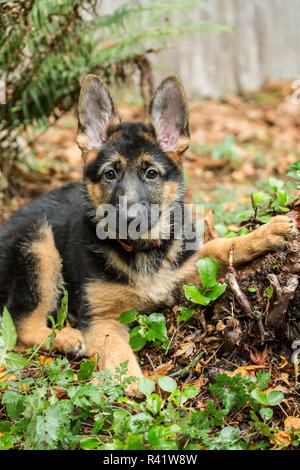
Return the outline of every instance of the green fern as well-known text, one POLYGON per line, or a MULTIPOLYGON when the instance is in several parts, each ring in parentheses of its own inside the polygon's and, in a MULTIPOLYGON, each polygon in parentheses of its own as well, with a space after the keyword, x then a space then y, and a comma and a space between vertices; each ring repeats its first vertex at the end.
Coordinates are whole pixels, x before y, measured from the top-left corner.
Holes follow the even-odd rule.
POLYGON ((95 73, 104 77, 107 82, 117 81, 121 70, 124 77, 124 65, 137 66, 138 59, 158 50, 176 45, 186 35, 201 32, 218 32, 227 30, 227 28, 211 23, 199 21, 189 21, 184 17, 184 13, 190 12, 200 0, 152 1, 138 6, 129 4, 123 5, 109 15, 100 16, 95 10, 92 3, 81 0, 22 0, 11 2, 0 1, 0 79, 6 80, 7 102, 5 106, 0 107, 0 128, 21 129, 30 124, 47 127, 49 115, 56 117, 70 108, 77 101, 80 85, 80 78, 87 73, 95 73), (173 12, 181 10, 182 21, 171 21, 173 12))

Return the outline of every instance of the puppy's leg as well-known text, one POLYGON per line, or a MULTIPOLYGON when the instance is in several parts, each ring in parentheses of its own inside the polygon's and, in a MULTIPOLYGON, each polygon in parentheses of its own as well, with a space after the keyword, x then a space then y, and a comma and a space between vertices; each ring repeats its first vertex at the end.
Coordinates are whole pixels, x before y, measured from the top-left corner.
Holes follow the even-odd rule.
MULTIPOLYGON (((128 367, 127 376, 133 376, 139 378, 143 377, 141 370, 138 364, 137 359, 132 349, 129 344, 129 334, 126 326, 113 319, 104 317, 104 318, 93 319, 90 323, 88 327, 83 333, 86 350, 88 357, 100 355, 99 368, 102 370, 108 370, 114 373, 117 366, 118 366, 123 362, 128 361, 128 367)), ((129 386, 128 393, 137 394, 137 381, 129 386)))
MULTIPOLYGON (((60 289, 62 283, 61 266, 61 260, 55 245, 52 230, 46 225, 42 225, 20 245, 12 288, 9 294, 7 306, 16 324, 18 333, 18 348, 23 349, 41 344, 52 331, 47 326, 47 316, 57 308, 60 289)), ((83 354, 83 340, 81 332, 72 328, 66 328, 57 332, 53 348, 63 353, 83 354)), ((41 348, 46 349, 45 344, 41 348)))
POLYGON ((261 226, 257 229, 249 234, 234 238, 227 239, 221 238, 210 241, 204 245, 200 252, 200 257, 214 257, 224 268, 228 263, 230 248, 234 245, 234 264, 241 264, 249 262, 261 255, 269 251, 277 251, 285 246, 286 241, 294 239, 297 235, 297 229, 295 221, 285 216, 276 216, 270 220, 267 224, 261 226))
MULTIPOLYGON (((112 372, 123 362, 128 361, 128 367, 127 376, 133 376, 139 378, 143 376, 136 357, 129 343, 129 335, 127 326, 118 322, 117 319, 123 311, 133 310, 135 307, 138 311, 143 302, 140 297, 139 292, 133 287, 126 285, 101 281, 88 283, 85 287, 86 305, 87 311, 82 313, 78 327, 82 331, 86 347, 87 355, 92 356, 100 355, 99 368, 103 370, 107 369, 112 372)), ((138 393, 137 381, 128 388, 128 392, 138 393)))

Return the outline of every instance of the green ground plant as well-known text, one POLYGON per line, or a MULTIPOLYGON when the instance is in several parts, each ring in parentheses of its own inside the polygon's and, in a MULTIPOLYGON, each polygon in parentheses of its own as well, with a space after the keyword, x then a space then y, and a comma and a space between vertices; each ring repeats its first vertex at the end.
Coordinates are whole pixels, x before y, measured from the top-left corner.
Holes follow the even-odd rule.
MULTIPOLYGON (((120 364, 113 375, 110 371, 95 372, 95 362, 91 360, 82 361, 79 370, 75 371, 68 359, 60 357, 42 362, 36 352, 24 367, 12 370, 7 364, 5 380, 0 383, 1 404, 0 413, 0 450, 27 449, 44 450, 48 449, 123 450, 173 450, 225 449, 229 450, 268 447, 277 430, 270 423, 274 409, 285 399, 280 391, 264 392, 270 381, 270 373, 257 372, 256 377, 237 375, 230 377, 224 373, 216 376, 216 382, 209 387, 210 397, 204 409, 199 412, 193 403, 200 391, 196 386, 187 385, 179 386, 171 376, 159 376, 157 382, 145 377, 139 381, 138 387, 145 398, 133 399, 126 396, 127 385, 138 379, 126 377, 127 363, 120 364), (232 415, 243 408, 247 410, 252 439, 246 433, 226 423, 232 415)), ((293 446, 299 446, 300 433, 291 432, 293 446)))

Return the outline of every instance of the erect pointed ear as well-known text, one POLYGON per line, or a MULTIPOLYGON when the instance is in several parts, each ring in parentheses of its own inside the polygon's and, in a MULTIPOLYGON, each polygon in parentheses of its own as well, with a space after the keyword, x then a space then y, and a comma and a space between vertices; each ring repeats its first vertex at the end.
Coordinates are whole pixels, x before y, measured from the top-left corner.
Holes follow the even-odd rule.
POLYGON ((78 106, 78 119, 79 121, 77 143, 83 152, 87 152, 90 150, 97 150, 101 148, 105 142, 107 137, 107 130, 109 125, 118 124, 120 120, 117 110, 107 87, 101 79, 94 75, 90 75, 85 76, 81 89, 78 106))
POLYGON ((162 81, 155 94, 150 104, 148 113, 156 132, 156 138, 162 149, 166 152, 171 152, 182 153, 189 147, 189 137, 188 108, 185 93, 179 77, 171 76, 162 81))

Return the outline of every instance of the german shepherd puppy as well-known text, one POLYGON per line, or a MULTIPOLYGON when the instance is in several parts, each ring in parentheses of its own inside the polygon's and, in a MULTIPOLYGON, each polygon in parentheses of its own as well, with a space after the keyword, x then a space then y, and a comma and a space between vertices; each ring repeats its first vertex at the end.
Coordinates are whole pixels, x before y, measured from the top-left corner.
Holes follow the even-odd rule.
MULTIPOLYGON (((169 240, 161 236, 167 223, 162 210, 150 226, 151 231, 162 220, 159 230, 151 238, 121 239, 117 236, 100 239, 97 235, 97 207, 107 203, 115 208, 118 218, 121 212, 119 197, 127 197, 128 206, 126 214, 127 224, 135 219, 139 212, 131 207, 138 203, 149 211, 152 204, 165 205, 171 215, 175 203, 183 205, 184 190, 182 157, 189 144, 188 110, 184 91, 179 78, 169 77, 162 82, 151 101, 145 122, 122 122, 107 87, 97 76, 87 75, 83 83, 78 105, 78 144, 82 152, 84 167, 84 181, 66 185, 40 197, 22 208, 0 229, 0 308, 6 305, 17 327, 19 346, 30 347, 41 344, 50 332, 46 319, 57 310, 63 282, 69 293, 69 311, 78 318, 77 328, 65 328, 57 332, 54 348, 59 352, 91 356, 100 355, 100 368, 113 370, 123 361, 128 360, 128 375, 142 377, 137 360, 129 345, 127 327, 116 320, 123 311, 135 309, 141 313, 155 311, 163 305, 173 305, 177 292, 185 282, 194 282, 197 275, 196 261, 201 257, 213 257, 225 268, 233 244, 235 264, 246 263, 265 252, 282 248, 286 242, 296 236, 295 222, 285 216, 277 216, 250 234, 232 239, 214 239, 198 250, 187 249, 185 233, 181 239, 176 239, 171 227, 169 240)), ((169 225, 174 226, 174 217, 169 217, 169 225)))

